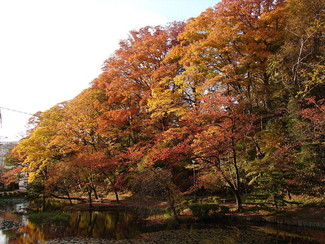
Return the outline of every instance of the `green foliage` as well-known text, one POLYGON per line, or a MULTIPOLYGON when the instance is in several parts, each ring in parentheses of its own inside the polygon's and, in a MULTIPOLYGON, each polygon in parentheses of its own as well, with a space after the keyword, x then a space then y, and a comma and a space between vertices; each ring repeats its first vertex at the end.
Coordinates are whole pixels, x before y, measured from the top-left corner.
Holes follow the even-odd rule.
POLYGON ((192 212, 193 216, 198 218, 200 219, 204 219, 210 217, 214 215, 220 210, 220 206, 217 204, 193 204, 189 206, 189 207, 192 212))
POLYGON ((229 207, 227 206, 221 205, 220 207, 220 211, 219 212, 224 214, 225 213, 229 213, 230 211, 229 207))
POLYGON ((217 204, 220 204, 220 197, 215 196, 211 196, 209 197, 204 197, 197 200, 201 203, 217 204))
POLYGON ((325 200, 324 196, 320 197, 315 197, 302 194, 300 195, 293 195, 291 201, 298 202, 299 204, 300 205, 308 207, 325 207, 325 200))
POLYGON ((48 224, 50 223, 56 225, 65 225, 69 222, 70 216, 70 215, 68 212, 56 211, 53 212, 49 212, 29 213, 28 215, 28 219, 32 222, 34 222, 40 224, 48 224))
POLYGON ((44 186, 42 181, 38 180, 36 180, 29 184, 28 183, 27 190, 27 199, 32 200, 34 200, 40 198, 43 194, 44 190, 44 186))

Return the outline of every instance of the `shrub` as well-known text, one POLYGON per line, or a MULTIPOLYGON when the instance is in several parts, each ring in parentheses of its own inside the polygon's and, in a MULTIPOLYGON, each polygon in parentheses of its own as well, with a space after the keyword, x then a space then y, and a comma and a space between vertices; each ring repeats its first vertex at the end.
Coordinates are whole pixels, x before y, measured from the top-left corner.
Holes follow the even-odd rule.
POLYGON ((189 207, 192 212, 193 216, 199 218, 206 218, 213 215, 217 213, 220 208, 218 204, 193 204, 189 207))
POLYGON ((206 204, 219 204, 220 202, 220 198, 216 196, 212 196, 208 197, 205 197, 197 200, 199 201, 199 202, 203 204, 203 203, 206 204))
POLYGON ((230 212, 229 207, 225 206, 220 206, 220 212, 223 213, 229 213, 230 212))

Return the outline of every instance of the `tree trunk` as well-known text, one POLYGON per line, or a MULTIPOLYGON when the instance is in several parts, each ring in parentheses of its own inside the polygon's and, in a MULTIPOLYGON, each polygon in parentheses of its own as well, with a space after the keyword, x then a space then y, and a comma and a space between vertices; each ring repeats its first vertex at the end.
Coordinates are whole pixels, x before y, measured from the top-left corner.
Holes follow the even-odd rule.
POLYGON ((236 201, 237 211, 239 212, 243 212, 244 209, 243 209, 241 196, 239 190, 234 190, 234 193, 236 201))
POLYGON ((179 224, 178 212, 177 212, 175 204, 175 199, 173 195, 172 196, 173 192, 168 188, 167 191, 168 197, 167 195, 169 205, 173 213, 175 222, 178 224, 179 224))
POLYGON ((98 198, 98 196, 97 191, 95 186, 92 186, 92 190, 93 190, 96 201, 98 198))
POLYGON ((174 217, 175 222, 178 224, 179 222, 178 214, 175 206, 175 202, 173 199, 172 202, 171 200, 169 204, 170 206, 170 207, 172 210, 174 217))
POLYGON ((233 193, 235 196, 236 201, 237 209, 238 212, 242 212, 243 210, 242 202, 239 187, 240 182, 239 177, 239 173, 236 163, 235 166, 236 170, 237 186, 230 181, 227 177, 222 169, 221 170, 220 163, 220 159, 218 159, 218 163, 216 164, 221 173, 221 174, 223 178, 227 183, 230 189, 233 193))
POLYGON ((91 194, 92 196, 92 191, 90 190, 88 190, 89 202, 89 207, 92 208, 93 207, 92 204, 92 199, 91 194))
POLYGON ((119 203, 119 197, 118 192, 115 188, 114 191, 117 203, 119 203))
POLYGON ((73 200, 84 201, 84 199, 83 198, 73 197, 67 198, 69 197, 63 197, 55 195, 56 194, 52 194, 49 196, 51 196, 58 199, 61 199, 70 200, 68 199, 73 200))
POLYGON ((290 189, 286 189, 288 198, 290 201, 292 199, 291 194, 289 190, 290 189))
POLYGON ((179 224, 179 220, 178 215, 176 208, 174 204, 172 204, 171 207, 174 215, 174 219, 177 224, 179 224))
POLYGON ((233 163, 235 170, 236 182, 233 187, 233 191, 236 199, 237 211, 239 212, 243 212, 242 202, 240 193, 240 189, 239 191, 241 185, 240 178, 239 169, 237 163, 237 158, 236 147, 234 138, 232 138, 232 147, 233 159, 233 163))
POLYGON ((43 194, 42 203, 42 207, 43 213, 46 209, 46 198, 45 194, 43 194))
POLYGON ((67 192, 67 196, 71 207, 73 205, 72 200, 70 197, 70 195, 68 191, 67 192))

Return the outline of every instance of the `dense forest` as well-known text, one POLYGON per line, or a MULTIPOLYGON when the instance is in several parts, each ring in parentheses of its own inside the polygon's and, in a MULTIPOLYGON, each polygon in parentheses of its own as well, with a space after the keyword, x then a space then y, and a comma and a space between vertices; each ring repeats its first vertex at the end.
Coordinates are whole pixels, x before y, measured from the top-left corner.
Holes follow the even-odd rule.
POLYGON ((224 0, 195 17, 184 22, 174 22, 164 26, 149 26, 130 32, 127 39, 120 41, 118 49, 104 62, 101 74, 91 82, 90 87, 71 100, 56 105, 44 112, 36 115, 30 122, 34 126, 27 137, 20 141, 7 158, 8 162, 17 164, 16 169, 3 175, 5 182, 13 181, 20 171, 28 173, 29 192, 36 196, 70 198, 81 192, 91 200, 112 191, 118 202, 120 193, 127 191, 137 195, 164 196, 172 205, 177 203, 177 196, 196 193, 230 194, 236 202, 238 212, 243 210, 243 200, 246 195, 258 194, 276 202, 287 201, 298 195, 323 197, 325 184, 325 137, 324 24, 324 0, 224 0))

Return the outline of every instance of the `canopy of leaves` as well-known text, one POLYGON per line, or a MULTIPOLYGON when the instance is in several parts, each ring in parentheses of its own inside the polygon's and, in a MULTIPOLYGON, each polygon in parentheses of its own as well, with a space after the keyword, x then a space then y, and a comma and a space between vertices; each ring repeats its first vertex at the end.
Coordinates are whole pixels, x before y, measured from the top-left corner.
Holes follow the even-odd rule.
POLYGON ((164 192, 162 187, 167 186, 174 192, 193 190, 196 183, 192 183, 191 173, 197 174, 202 185, 221 184, 233 192, 240 211, 242 202, 241 197, 244 192, 263 191, 269 194, 283 197, 291 192, 318 195, 324 192, 324 182, 319 175, 325 175, 324 140, 324 1, 310 0, 223 0, 185 23, 179 22, 170 23, 166 26, 146 27, 130 32, 127 39, 121 41, 118 50, 104 62, 101 74, 92 82, 91 86, 72 100, 57 105, 42 114, 31 134, 19 143, 14 152, 29 172, 29 181, 39 183, 60 193, 80 189, 91 194, 99 189, 117 192, 124 189, 134 172, 144 172, 134 182, 135 190, 151 195, 156 195, 157 191, 164 192))

